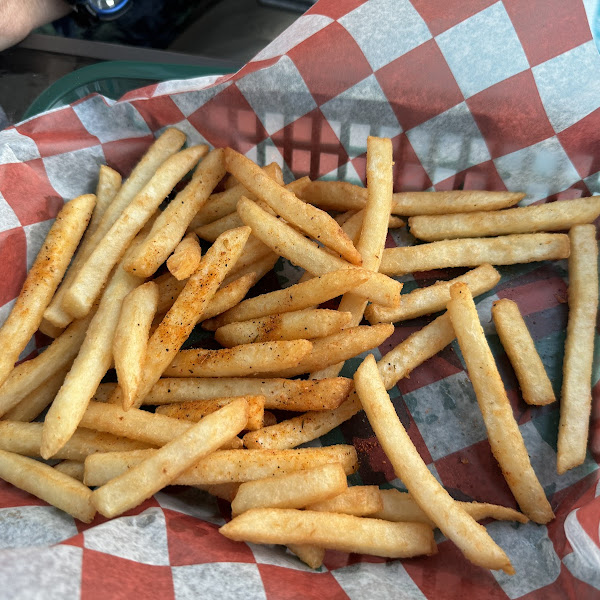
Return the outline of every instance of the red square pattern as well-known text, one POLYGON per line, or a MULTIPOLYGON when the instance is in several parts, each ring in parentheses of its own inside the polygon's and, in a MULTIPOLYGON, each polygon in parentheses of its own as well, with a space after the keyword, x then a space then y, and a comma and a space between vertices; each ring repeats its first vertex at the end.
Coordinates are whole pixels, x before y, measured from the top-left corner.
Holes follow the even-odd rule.
POLYGON ((322 112, 317 108, 296 120, 271 136, 273 142, 282 155, 285 162, 297 178, 307 175, 313 180, 331 172, 348 162, 349 158, 322 112), (318 148, 320 152, 314 152, 310 148, 318 148))
POLYGON ((495 3, 495 0, 446 0, 443 2, 433 2, 430 0, 412 0, 412 3, 421 16, 426 22, 431 32, 434 36, 439 34, 495 3))
POLYGON ((215 562, 232 562, 255 563, 254 557, 250 549, 246 544, 232 541, 220 534, 217 526, 193 517, 163 508, 167 524, 170 565, 179 566, 215 562))
POLYGON ((560 301, 566 296, 567 290, 567 286, 563 279, 555 275, 555 276, 539 280, 525 285, 507 287, 498 292, 498 297, 511 299, 518 304, 520 312, 524 316, 543 311, 547 309, 555 307, 563 303, 560 301))
POLYGON ((0 507, 5 508, 29 506, 49 506, 46 502, 29 493, 18 488, 0 479, 0 507))
POLYGON ((41 159, 35 159, 24 163, 15 163, 0 166, 0 187, 4 197, 15 213, 20 222, 24 226, 54 218, 63 206, 63 200, 56 192, 50 184, 45 172, 43 163, 41 159))
POLYGON ((452 73, 435 40, 429 40, 385 66, 376 72, 376 77, 383 91, 389 100, 399 122, 405 131, 423 123, 463 101, 464 97, 458 86, 452 73))
POLYGON ((388 561, 388 559, 371 555, 358 554, 354 553, 349 553, 333 550, 327 550, 323 562, 324 566, 331 571, 356 564, 363 563, 384 563, 388 561))
POLYGON ((551 584, 520 597, 519 600, 563 600, 567 599, 588 600, 597 600, 599 591, 581 580, 574 577, 565 565, 561 563, 561 569, 558 578, 551 584))
POLYGON ((29 137, 34 140, 41 156, 45 157, 77 150, 99 144, 98 138, 87 131, 72 108, 69 106, 62 109, 46 115, 42 118, 33 119, 20 125, 16 128, 20 133, 29 137))
POLYGON ((570 127, 558 134, 558 138, 580 176, 583 178, 600 171, 600 152, 598 152, 597 143, 589 132, 600 131, 600 109, 597 109, 570 127))
POLYGON ((83 552, 81 591, 81 600, 94 600, 104 598, 116 599, 139 598, 146 600, 165 600, 174 599, 174 593, 171 568, 167 566, 148 565, 92 550, 86 548, 83 552))
POLYGON ((493 159, 537 143, 554 135, 554 131, 548 119, 536 86, 531 70, 526 70, 480 92, 467 100, 467 104, 484 138, 493 159))
POLYGON ((333 19, 338 19, 365 3, 368 0, 321 0, 309 10, 308 10, 306 14, 317 14, 327 16, 333 19))
POLYGON ((442 191, 458 189, 473 190, 489 190, 502 191, 506 190, 506 186, 498 173, 494 163, 490 160, 471 167, 453 175, 445 180, 438 182, 435 186, 436 191, 442 191))
POLYGON ((128 100, 131 98, 150 98, 154 95, 159 84, 152 84, 147 86, 130 91, 123 95, 119 100, 128 100))
POLYGON ((138 111, 147 124, 151 131, 180 122, 184 119, 184 115, 169 96, 162 95, 145 100, 134 101, 131 103, 138 111))
POLYGON ((152 134, 147 136, 127 139, 104 143, 102 146, 103 152, 106 160, 106 164, 120 173, 125 178, 127 177, 154 141, 152 134))
POLYGON ((235 85, 230 85, 189 116, 188 121, 215 147, 221 147, 230 146, 244 154, 268 137, 263 126, 243 95, 235 85))
POLYGON ((2 284, 0 287, 0 307, 13 299, 17 297, 26 278, 26 237, 22 228, 14 228, 0 233, 0 280, 2 284))
POLYGON ((301 571, 261 563, 258 568, 261 575, 267 598, 282 600, 296 600, 300 597, 304 600, 321 600, 325 597, 329 600, 346 600, 348 597, 331 573, 327 571, 322 573, 301 571))
POLYGON ((519 0, 504 0, 504 6, 511 19, 531 67, 540 64, 592 39, 585 10, 582 1, 568 2, 561 0, 530 0, 526 2, 519 0))
POLYGON ((354 39, 341 24, 333 22, 290 50, 287 54, 294 62, 315 100, 319 105, 343 92, 368 76, 372 71, 363 53, 354 39), (335 77, 331 77, 331 73, 335 73, 335 77))

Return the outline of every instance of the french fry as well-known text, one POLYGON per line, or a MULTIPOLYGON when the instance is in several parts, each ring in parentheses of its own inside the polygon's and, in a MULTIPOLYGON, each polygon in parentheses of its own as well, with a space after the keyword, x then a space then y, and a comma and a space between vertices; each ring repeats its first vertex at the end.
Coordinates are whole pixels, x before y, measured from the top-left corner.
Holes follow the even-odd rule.
MULTIPOLYGON (((348 235, 355 245, 358 243, 363 225, 364 215, 365 208, 350 215, 341 225, 344 232, 348 235)), ((387 227, 388 229, 399 228, 405 225, 404 221, 401 219, 392 215, 389 215, 387 227)))
MULTIPOLYGON (((236 280, 248 276, 252 276, 252 286, 273 269, 279 258, 277 254, 270 252, 270 253, 259 259, 253 263, 249 264, 242 268, 236 270, 236 272, 227 276, 223 282, 223 287, 228 286, 236 280)), ((235 304, 227 308, 232 308, 235 304)), ((215 315, 221 313, 215 313, 215 315)))
POLYGON ((335 221, 325 212, 299 199, 291 192, 276 183, 270 178, 252 161, 228 147, 225 151, 225 157, 227 168, 249 191, 265 202, 288 222, 294 225, 336 252, 352 264, 361 265, 361 256, 350 240, 335 221))
MULTIPOLYGON (((436 528, 435 524, 419 506, 409 493, 393 489, 383 489, 378 491, 383 505, 379 511, 374 513, 373 517, 392 521, 413 522, 423 522, 436 528)), ((516 521, 522 523, 528 522, 528 518, 517 510, 502 506, 488 503, 455 501, 461 508, 477 521, 492 518, 496 520, 516 521)))
POLYGON ((241 272, 244 273, 248 272, 248 269, 258 261, 272 254, 271 249, 259 240, 253 236, 250 236, 239 259, 233 267, 230 274, 232 276, 241 272))
MULTIPOLYGON (((404 216, 459 213, 478 211, 493 211, 512 206, 524 198, 525 194, 519 193, 470 190, 453 190, 436 192, 398 192, 393 195, 392 213, 404 216)), ((367 190, 359 186, 345 182, 331 181, 313 181, 301 193, 302 199, 326 210, 344 211, 349 210, 361 210, 365 206, 367 199, 367 190)))
POLYGON ((132 290, 123 300, 117 326, 114 333, 112 348, 116 373, 126 404, 130 405, 141 380, 142 366, 146 351, 150 328, 158 303, 158 288, 155 283, 150 281, 132 290))
POLYGON ((238 399, 189 427, 186 431, 168 443, 130 470, 95 490, 92 494, 92 502, 101 514, 110 518, 138 505, 174 480, 187 469, 234 437, 245 427, 247 419, 247 406, 245 400, 238 399))
POLYGON ((380 271, 388 275, 400 275, 413 272, 456 267, 472 267, 488 263, 492 265, 506 265, 567 258, 569 254, 569 242, 567 234, 532 233, 534 234, 519 234, 488 238, 467 238, 447 240, 413 246, 392 248, 384 250, 380 271))
POLYGON ((158 287, 159 293, 159 298, 156 313, 160 315, 166 313, 171 307, 187 283, 185 280, 180 281, 175 278, 171 273, 167 272, 153 280, 158 287))
POLYGON ((376 513, 384 509, 384 504, 378 487, 373 485, 357 485, 349 488, 335 497, 305 506, 308 510, 348 514, 356 516, 373 516, 376 518, 381 518, 376 513))
MULTIPOLYGON (((146 239, 124 264, 126 270, 141 277, 148 277, 155 273, 158 268, 171 254, 184 235, 191 221, 225 173, 222 149, 214 149, 200 163, 192 179, 187 185, 173 200, 158 217, 146 239)), ((196 161, 208 150, 204 145, 202 154, 198 153, 196 161)))
MULTIPOLYGON (((238 203, 237 210, 244 223, 250 226, 254 235, 280 255, 284 257, 297 266, 303 268, 313 275, 319 276, 329 272, 353 267, 350 263, 326 251, 287 224, 263 210, 255 203, 243 197, 238 203)), ((400 302, 399 297, 402 284, 379 273, 371 273, 369 279, 359 286, 353 289, 354 293, 375 302, 388 306, 395 306, 400 302)))
POLYGON ((591 406, 591 385, 597 310, 598 306, 598 251, 595 225, 574 226, 569 233, 572 249, 568 268, 569 286, 568 290, 569 312, 563 364, 563 382, 562 386, 558 440, 557 470, 560 475, 568 470, 583 463, 586 454, 591 406))
MULTIPOLYGON (((78 428, 71 437, 57 453, 54 458, 61 459, 68 459, 82 461, 90 454, 98 452, 104 453, 147 449, 149 445, 141 442, 83 428, 78 428)), ((0 448, 7 451, 34 457, 41 456, 40 448, 41 444, 43 423, 39 422, 31 422, 0 421, 0 448)))
POLYGON ((500 273, 489 264, 484 264, 460 276, 448 281, 440 281, 430 286, 416 289, 408 294, 402 295, 400 305, 396 310, 375 305, 369 305, 364 314, 371 324, 386 322, 397 322, 410 319, 444 310, 450 297, 450 287, 455 283, 464 281, 469 287, 474 297, 490 290, 500 281, 500 273))
POLYGON ((96 191, 96 204, 87 229, 82 240, 82 244, 85 243, 86 238, 95 233, 101 222, 106 211, 119 191, 122 183, 122 177, 117 171, 105 165, 100 165, 98 181, 96 191))
POLYGON ((392 464, 396 474, 403 482, 419 506, 447 537, 453 541, 470 561, 485 568, 494 569, 501 569, 510 574, 514 574, 514 569, 505 553, 490 537, 484 527, 480 525, 457 504, 430 472, 401 423, 387 393, 373 355, 369 355, 360 365, 354 376, 356 390, 371 425, 386 455, 392 464))
POLYGON ((6 381, 21 353, 41 323, 45 310, 64 275, 91 216, 95 203, 95 195, 88 194, 67 202, 57 216, 26 278, 22 288, 9 315, 0 329, 0 344, 3 350, 0 356, 0 385, 6 381))
POLYGON ((75 276, 63 299, 63 307, 76 318, 81 318, 87 314, 99 295, 113 268, 119 261, 134 238, 149 220, 161 203, 181 178, 187 173, 206 151, 206 146, 194 146, 169 157, 158 169, 150 180, 127 206, 93 249, 75 276))
POLYGON ((72 315, 65 310, 63 306, 64 295, 69 288, 80 269, 100 241, 128 205, 149 181, 161 164, 176 152, 184 144, 186 137, 182 132, 174 128, 168 128, 152 145, 133 170, 103 213, 102 218, 96 229, 89 237, 85 236, 75 256, 67 273, 50 304, 44 314, 45 319, 49 321, 58 328, 65 328, 73 319, 72 315))
POLYGON ((494 302, 492 309, 492 317, 501 342, 509 358, 517 377, 523 398, 528 404, 537 405, 544 405, 552 403, 556 400, 552 385, 517 304, 511 300, 505 298, 494 302))
POLYGON ((322 565, 325 554, 325 549, 318 546, 306 544, 288 544, 287 546, 290 551, 306 564, 313 569, 317 569, 322 565))
POLYGON ((277 418, 274 413, 273 413, 269 411, 264 411, 263 418, 263 427, 271 426, 277 424, 277 418))
MULTIPOLYGON (((356 449, 346 444, 319 448, 308 448, 288 450, 219 450, 201 460, 172 483, 180 485, 213 485, 249 481, 271 477, 276 477, 299 470, 314 468, 320 465, 332 463, 341 463, 347 475, 354 473, 358 467, 356 449)), ((154 450, 141 450, 130 452, 114 452, 98 453, 94 456, 89 456, 85 461, 85 485, 96 486, 101 485, 124 472, 155 452, 154 450)))
POLYGON ((546 523, 552 519, 554 515, 543 489, 533 469, 520 431, 514 417, 512 409, 482 328, 468 287, 463 283, 457 283, 450 288, 451 298, 448 304, 448 312, 459 343, 486 427, 492 452, 498 462, 506 481, 522 511, 532 520, 538 523, 546 523))
POLYGON ((0 449, 0 478, 26 491, 68 513, 80 520, 87 523, 92 521, 96 511, 91 502, 91 490, 80 482, 73 478, 54 469, 50 466, 33 459, 5 451, 0 449))
POLYGON ((224 536, 237 541, 267 544, 309 544, 345 552, 362 553, 393 558, 404 558, 423 554, 430 555, 436 553, 436 548, 431 527, 418 523, 397 523, 348 515, 293 509, 269 508, 256 508, 241 514, 219 529, 224 536))
POLYGON ((192 349, 180 351, 171 363, 164 371, 164 375, 168 377, 242 377, 258 373, 267 373, 271 371, 280 371, 282 366, 293 368, 300 363, 311 351, 314 345, 309 340, 293 340, 291 341, 282 341, 247 344, 219 350, 192 349))
POLYGON ((231 503, 232 502, 239 487, 240 483, 222 483, 224 484, 206 485, 199 485, 195 487, 202 489, 212 495, 225 500, 231 503))
POLYGON ((83 482, 84 474, 84 463, 80 461, 68 460, 64 460, 57 464, 53 467, 55 470, 81 482, 83 482))
POLYGON ((271 315, 253 320, 231 323, 216 330, 215 338, 222 346, 230 347, 242 344, 285 340, 321 338, 337 333, 350 323, 351 313, 322 309, 304 309, 304 310, 271 315))
POLYGON ((439 215, 410 217, 409 222, 410 231, 415 237, 428 241, 442 240, 450 238, 465 238, 530 233, 545 231, 562 231, 579 224, 592 223, 600 214, 600 197, 587 197, 578 199, 557 201, 540 205, 511 208, 501 211, 467 213, 451 215, 439 215))
POLYGON ((339 463, 334 463, 275 477, 246 482, 241 484, 231 505, 233 517, 253 508, 302 508, 310 504, 323 501, 340 494, 347 489, 347 481, 345 471, 339 463))
POLYGON ((208 400, 200 400, 169 404, 157 407, 155 414, 165 415, 172 418, 197 422, 206 415, 210 414, 239 397, 243 397, 246 401, 248 405, 248 419, 246 427, 247 430, 254 430, 259 429, 264 426, 264 411, 265 397, 258 395, 243 395, 243 396, 216 398, 208 400))
POLYGON ((167 267, 170 273, 178 280, 184 280, 190 277, 198 268, 201 260, 201 249, 196 235, 192 233, 185 236, 181 242, 176 247, 172 254, 167 260, 167 267))
POLYGON ((342 269, 317 277, 306 282, 293 285, 285 289, 272 292, 248 299, 211 321, 203 321, 203 328, 213 331, 231 322, 245 321, 279 313, 303 310, 330 300, 367 281, 369 275, 366 271, 359 269, 342 269))

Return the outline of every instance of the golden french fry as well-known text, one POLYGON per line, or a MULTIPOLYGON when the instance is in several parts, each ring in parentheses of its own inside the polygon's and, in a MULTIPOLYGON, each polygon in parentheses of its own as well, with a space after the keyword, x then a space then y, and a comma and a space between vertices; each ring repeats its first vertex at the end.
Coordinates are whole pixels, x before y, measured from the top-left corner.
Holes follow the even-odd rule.
POLYGON ((233 267, 230 274, 232 276, 241 273, 245 273, 258 261, 272 255, 271 249, 255 237, 254 236, 250 236, 239 259, 233 267))
POLYGON ((325 554, 325 549, 321 547, 307 544, 288 544, 287 546, 290 551, 306 564, 313 569, 318 569, 322 564, 325 554))
MULTIPOLYGON (((349 217, 343 221, 341 226, 344 231, 356 245, 358 243, 363 225, 364 213, 364 207, 361 211, 353 212, 352 210, 351 214, 343 213, 349 217)), ((389 215, 387 227, 388 229, 399 228, 405 225, 404 221, 401 219, 392 215, 389 215)))
POLYGON ((87 314, 99 295, 113 268, 119 261, 134 238, 149 220, 166 197, 177 183, 187 173, 206 151, 206 146, 194 146, 169 157, 157 170, 151 179, 127 206, 93 249, 75 276, 63 299, 63 307, 76 318, 81 318, 87 314))
MULTIPOLYGON (((408 216, 459 213, 478 211, 491 211, 512 206, 524 198, 525 194, 519 193, 470 190, 452 190, 436 192, 402 192, 394 193, 393 198, 392 210, 393 214, 408 216)), ((359 186, 345 182, 329 181, 313 181, 301 193, 301 198, 326 210, 344 211, 349 210, 361 210, 367 202, 367 190, 359 186)))
POLYGON ((80 461, 68 460, 64 460, 54 466, 54 469, 79 481, 83 483, 84 473, 84 463, 80 461))
POLYGON ((509 486, 522 511, 532 520, 538 523, 546 523, 555 517, 542 487, 533 469, 520 431, 514 417, 512 409, 479 320, 468 286, 462 282, 451 286, 451 299, 448 304, 448 312, 459 343, 486 427, 491 448, 509 486))
POLYGON ((201 249, 196 235, 192 233, 185 236, 181 242, 176 247, 172 254, 167 260, 167 267, 170 273, 178 280, 184 280, 191 276, 198 268, 201 260, 201 249))
POLYGON ((240 483, 221 483, 223 484, 207 485, 199 485, 194 487, 202 489, 212 495, 225 500, 231 503, 232 502, 239 487, 240 483))
POLYGON ((505 298, 494 302, 492 309, 492 317, 501 342, 509 358, 519 382, 523 398, 528 404, 537 405, 546 405, 556 400, 552 385, 517 304, 511 300, 505 298))
POLYGON ((583 463, 586 454, 591 406, 591 385, 597 310, 598 306, 598 251, 595 225, 574 226, 569 233, 572 250, 568 268, 569 286, 568 290, 569 312, 563 369, 558 443, 557 470, 559 474, 583 463))
MULTIPOLYGON (((183 485, 213 485, 249 481, 270 477, 276 477, 292 472, 330 463, 341 463, 347 475, 354 473, 358 467, 356 449, 346 444, 319 448, 308 448, 288 450, 263 450, 259 449, 219 450, 201 460, 176 479, 174 484, 183 485)), ((114 452, 98 453, 85 459, 85 484, 92 486, 102 485, 153 454, 156 450, 140 450, 131 452, 114 452)))
POLYGON ((298 311, 275 314, 252 320, 231 323, 217 329, 215 333, 215 338, 222 346, 230 347, 242 344, 272 341, 321 338, 337 333, 350 323, 351 313, 322 309, 305 309, 298 311))
POLYGON ((259 429, 264 426, 264 413, 265 397, 260 395, 240 395, 240 396, 217 398, 206 400, 200 400, 169 404, 157 407, 155 414, 165 415, 172 418, 197 422, 206 415, 210 414, 239 397, 243 397, 246 401, 248 405, 248 419, 246 427, 247 430, 254 430, 259 429))
MULTIPOLYGON (((139 450, 148 448, 148 444, 133 440, 119 437, 106 433, 97 432, 83 428, 79 428, 56 454, 54 458, 61 459, 69 459, 82 461, 90 454, 98 452, 105 453, 111 452, 139 450)), ((34 457, 41 457, 40 448, 41 444, 43 423, 39 422, 31 422, 0 421, 0 448, 7 451, 34 457)))
POLYGON ((447 268, 477 266, 487 263, 494 265, 505 265, 567 258, 569 254, 569 240, 566 234, 533 233, 510 235, 488 238, 467 238, 439 241, 415 246, 391 248, 384 250, 380 271, 389 275, 400 275, 413 272, 447 268))
POLYGON ((326 500, 308 505, 306 509, 315 511, 340 513, 358 516, 373 516, 376 518, 383 518, 375 515, 385 507, 378 486, 372 486, 358 485, 349 487, 345 491, 336 496, 326 500))
POLYGON ((330 300, 355 287, 367 281, 369 274, 361 269, 343 269, 316 277, 306 282, 295 284, 285 289, 272 292, 248 299, 211 321, 203 321, 203 328, 210 330, 215 330, 230 323, 254 319, 274 314, 303 310, 330 300))
POLYGON ((169 127, 152 145, 133 170, 128 178, 119 189, 117 193, 105 210, 101 220, 96 229, 89 237, 85 236, 69 269, 44 315, 47 320, 57 327, 62 328, 66 327, 73 319, 72 315, 63 308, 63 298, 80 269, 100 241, 127 206, 149 181, 161 164, 172 155, 184 144, 186 137, 181 131, 169 127))
POLYGON ((410 217, 409 222, 410 231, 415 237, 428 241, 442 240, 450 238, 466 238, 549 231, 562 231, 578 224, 592 223, 600 214, 600 197, 587 197, 578 199, 557 201, 540 205, 511 208, 501 211, 467 213, 451 215, 439 215, 410 217))
POLYGON ((148 341, 150 328, 158 303, 158 288, 155 283, 150 281, 134 289, 123 300, 112 346, 115 367, 125 402, 130 405, 141 379, 142 367, 148 341))
POLYGON ((430 472, 401 423, 391 402, 373 355, 369 355, 360 365, 354 376, 356 390, 371 425, 386 455, 392 464, 396 474, 402 481, 420 507, 448 538, 454 542, 471 562, 485 568, 494 569, 501 569, 510 574, 514 574, 514 569, 505 553, 490 537, 484 527, 480 525, 457 504, 430 472))
POLYGON ((143 461, 120 476, 98 488, 92 494, 92 502, 101 514, 110 518, 138 505, 174 480, 187 469, 234 437, 245 427, 247 419, 247 406, 245 400, 238 399, 189 427, 186 431, 156 451, 143 461))
MULTIPOLYGON (((436 525, 419 506, 409 493, 393 489, 383 489, 378 491, 383 505, 381 509, 373 514, 373 517, 392 521, 419 522, 430 524, 434 528, 436 525)), ((499 520, 516 521, 522 523, 528 522, 528 518, 520 512, 510 508, 488 503, 455 501, 461 508, 477 521, 489 518, 499 520)))
POLYGON ((327 213, 299 199, 290 191, 279 185, 270 178, 254 163, 246 157, 228 147, 225 151, 226 168, 251 192, 268 204, 273 210, 287 221, 321 242, 327 247, 338 253, 352 264, 361 265, 361 256, 350 240, 331 216, 327 213))
POLYGON ((80 482, 73 478, 54 469, 50 466, 33 459, 6 451, 0 449, 0 478, 26 491, 68 513, 80 520, 87 523, 92 521, 96 511, 91 502, 91 490, 80 482))
POLYGON ((323 501, 338 495, 347 489, 347 480, 343 467, 338 463, 332 463, 310 469, 299 471, 278 477, 274 477, 242 483, 237 492, 231 506, 233 516, 237 515, 254 508, 303 508, 310 504, 323 501))
MULTIPOLYGON (((125 269, 141 277, 148 277, 155 273, 158 268, 171 254, 184 235, 191 221, 225 173, 222 149, 214 149, 200 163, 192 179, 158 217, 146 239, 125 264, 125 269)), ((209 149, 204 145, 204 152, 198 155, 198 160, 209 149)))
POLYGON ((267 373, 273 371, 280 371, 282 364, 289 368, 293 368, 301 362, 311 351, 314 345, 309 340, 294 340, 290 341, 282 341, 247 344, 219 350, 192 349, 180 351, 171 363, 163 372, 166 377, 242 377, 258 373, 267 373))
POLYGON ((349 515, 292 509, 272 508, 256 508, 241 514, 219 529, 224 536, 237 541, 267 544, 310 544, 346 552, 363 553, 394 558, 404 558, 423 554, 430 555, 437 551, 431 527, 420 523, 396 523, 375 519, 357 517, 349 515))
POLYGON ((186 281, 178 281, 172 274, 167 272, 153 280, 158 287, 159 293, 159 298, 156 312, 160 315, 166 313, 171 307, 180 293, 186 285, 186 281))
POLYGON ((371 324, 386 322, 397 322, 410 319, 444 310, 450 297, 450 288, 454 283, 461 282, 467 283, 474 297, 492 289, 500 280, 500 273, 489 264, 484 264, 460 276, 448 281, 440 281, 430 286, 416 289, 408 294, 402 295, 400 305, 397 309, 392 309, 375 305, 369 305, 364 314, 371 324))
MULTIPOLYGON (((237 210, 244 223, 250 226, 254 235, 280 255, 286 258, 296 265, 317 276, 333 271, 352 268, 351 264, 319 247, 316 243, 308 239, 289 225, 264 211, 255 203, 243 197, 238 203, 237 210)), ((380 273, 370 273, 369 279, 353 290, 356 294, 375 302, 388 306, 398 306, 400 292, 402 284, 380 273)))
POLYGON ((77 198, 66 203, 57 216, 26 278, 22 288, 8 317, 0 329, 0 344, 3 350, 0 356, 0 385, 6 381, 21 353, 41 323, 45 310, 64 275, 91 216, 95 203, 95 195, 88 194, 77 198))
POLYGON ((95 233, 99 226, 108 207, 112 202, 119 191, 122 181, 122 177, 117 171, 105 165, 101 165, 99 171, 99 176, 96 191, 96 204, 86 232, 82 240, 82 244, 85 243, 87 237, 95 233))

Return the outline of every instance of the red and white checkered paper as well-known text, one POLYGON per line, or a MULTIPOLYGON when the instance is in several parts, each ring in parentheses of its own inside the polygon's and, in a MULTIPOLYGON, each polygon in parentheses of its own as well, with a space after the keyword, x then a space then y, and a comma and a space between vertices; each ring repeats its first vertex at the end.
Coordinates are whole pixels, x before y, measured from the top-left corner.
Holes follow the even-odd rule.
MULTIPOLYGON (((189 142, 234 147, 262 164, 276 160, 287 175, 364 181, 367 134, 391 137, 394 143, 394 190, 503 189, 528 192, 524 203, 574 198, 600 192, 600 58, 590 34, 585 2, 578 0, 321 0, 235 75, 163 83, 130 93, 117 103, 95 95, 0 132, 0 318, 7 314, 45 234, 64 201, 95 189, 99 164, 106 163, 126 175, 163 127, 176 126, 188 134, 189 142)), ((170 488, 121 518, 85 525, 8 484, 0 485, 0 598, 98 598, 266 598, 591 598, 600 595, 600 487, 597 461, 600 450, 600 387, 595 386, 590 448, 586 463, 560 477, 555 472, 558 406, 530 407, 523 402, 513 373, 490 321, 491 302, 507 296, 518 301, 549 373, 559 392, 566 321, 566 263, 556 262, 501 268, 502 280, 495 290, 476 301, 534 467, 557 515, 548 526, 492 522, 487 529, 507 552, 517 571, 513 577, 471 566, 452 543, 439 536, 438 555, 401 561, 327 551, 323 569, 313 573, 282 548, 232 543, 217 532, 227 508, 197 490, 170 488)), ((516 505, 491 454, 484 427, 456 343, 414 371, 390 392, 399 415, 429 468, 455 498, 516 505)), ((356 444, 362 467, 353 482, 401 487, 362 413, 321 440, 324 445, 344 441, 356 444)), ((425 318, 400 324, 376 354, 385 352, 427 322, 425 318)), ((458 271, 420 273, 405 279, 405 291, 456 275, 458 271)), ((387 245, 407 243, 409 234, 391 234, 387 245)), ((593 382, 600 378, 596 361, 593 382)), ((36 352, 33 341, 25 353, 36 352)))

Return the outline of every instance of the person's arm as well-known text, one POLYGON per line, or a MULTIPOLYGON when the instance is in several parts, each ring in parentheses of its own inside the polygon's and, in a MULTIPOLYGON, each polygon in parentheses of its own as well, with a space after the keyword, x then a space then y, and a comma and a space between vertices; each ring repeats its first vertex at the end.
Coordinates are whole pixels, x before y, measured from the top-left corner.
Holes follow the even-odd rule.
POLYGON ((63 0, 0 0, 0 51, 20 42, 34 29, 42 25, 49 23, 66 15, 71 11, 71 7, 63 0))

